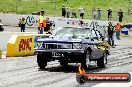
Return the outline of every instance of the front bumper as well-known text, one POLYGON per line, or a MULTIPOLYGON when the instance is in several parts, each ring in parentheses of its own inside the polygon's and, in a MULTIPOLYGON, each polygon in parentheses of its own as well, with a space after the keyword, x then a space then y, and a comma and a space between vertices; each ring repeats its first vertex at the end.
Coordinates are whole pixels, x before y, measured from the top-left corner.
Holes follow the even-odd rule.
POLYGON ((34 52, 77 52, 84 53, 84 50, 82 49, 46 49, 42 48, 33 49, 36 51, 34 52))

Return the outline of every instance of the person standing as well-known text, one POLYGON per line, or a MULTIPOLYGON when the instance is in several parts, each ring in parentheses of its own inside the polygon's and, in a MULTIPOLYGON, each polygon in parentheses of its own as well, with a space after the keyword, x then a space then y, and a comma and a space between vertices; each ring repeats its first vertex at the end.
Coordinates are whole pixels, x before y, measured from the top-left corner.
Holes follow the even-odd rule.
POLYGON ((79 20, 79 23, 80 27, 83 27, 84 22, 82 21, 84 20, 79 20))
POLYGON ((107 30, 108 34, 108 44, 114 48, 114 39, 113 35, 115 31, 114 29, 114 25, 113 27, 111 22, 107 23, 109 24, 108 27, 108 32, 107 30))
POLYGON ((96 11, 95 6, 92 10, 92 16, 95 21, 96 19, 96 11))
POLYGON ((80 18, 83 19, 84 17, 84 9, 81 5, 79 9, 80 13, 80 18))
POLYGON ((123 11, 120 9, 118 13, 119 18, 119 22, 122 22, 123 15, 123 11))
POLYGON ((77 18, 76 11, 75 13, 75 9, 72 9, 72 17, 70 18, 77 18))
POLYGON ((117 40, 120 40, 120 34, 121 26, 118 22, 116 26, 115 25, 116 32, 116 36, 117 40))
POLYGON ((48 17, 46 17, 46 26, 44 30, 45 32, 49 32, 48 31, 50 28, 50 22, 48 17))
POLYGON ((66 15, 66 7, 64 3, 61 8, 62 10, 62 17, 65 17, 66 15))
POLYGON ((38 34, 43 34, 43 31, 46 26, 46 19, 44 15, 44 11, 41 11, 40 14, 38 21, 38 34))
POLYGON ((52 25, 51 20, 50 22, 48 16, 46 19, 46 26, 45 30, 47 33, 45 34, 51 34, 51 30, 50 30, 52 25))
POLYGON ((70 14, 71 10, 70 7, 67 7, 66 12, 67 10, 67 18, 70 18, 70 14))
POLYGON ((21 19, 20 17, 18 24, 19 27, 21 27, 21 19))
POLYGON ((101 11, 99 7, 97 10, 97 19, 100 20, 101 16, 101 11))
POLYGON ((20 22, 21 32, 25 32, 25 28, 26 22, 25 18, 22 18, 20 22))
POLYGON ((108 21, 111 21, 112 19, 112 11, 111 7, 107 10, 108 12, 108 21))

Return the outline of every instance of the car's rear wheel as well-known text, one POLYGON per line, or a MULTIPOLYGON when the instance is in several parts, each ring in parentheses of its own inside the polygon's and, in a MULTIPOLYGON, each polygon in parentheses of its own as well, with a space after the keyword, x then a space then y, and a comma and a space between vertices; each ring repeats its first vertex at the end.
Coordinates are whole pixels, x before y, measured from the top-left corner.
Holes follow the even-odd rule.
POLYGON ((107 54, 105 52, 104 55, 100 58, 97 60, 97 66, 101 68, 105 67, 107 63, 107 54))
POLYGON ((47 56, 43 53, 38 53, 37 56, 37 61, 38 65, 40 68, 41 69, 45 69, 45 68, 47 65, 47 59, 45 57, 47 56))

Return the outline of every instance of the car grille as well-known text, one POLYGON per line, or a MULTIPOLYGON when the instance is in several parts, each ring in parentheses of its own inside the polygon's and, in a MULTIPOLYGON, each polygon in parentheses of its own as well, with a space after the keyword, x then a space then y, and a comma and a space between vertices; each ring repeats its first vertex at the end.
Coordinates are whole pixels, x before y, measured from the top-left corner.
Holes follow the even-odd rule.
POLYGON ((56 44, 43 44, 43 48, 48 49, 68 49, 72 48, 72 45, 70 44, 60 44, 62 45, 58 44, 60 45, 56 44))

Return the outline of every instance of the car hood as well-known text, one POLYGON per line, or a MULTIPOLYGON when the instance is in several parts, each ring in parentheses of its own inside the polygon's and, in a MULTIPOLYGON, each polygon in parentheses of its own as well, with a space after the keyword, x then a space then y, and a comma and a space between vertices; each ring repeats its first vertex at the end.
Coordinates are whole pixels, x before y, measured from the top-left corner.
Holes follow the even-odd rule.
POLYGON ((72 36, 51 36, 47 38, 40 38, 36 41, 38 42, 51 43, 70 43, 68 44, 73 43, 81 43, 82 41, 82 39, 79 39, 72 36))

